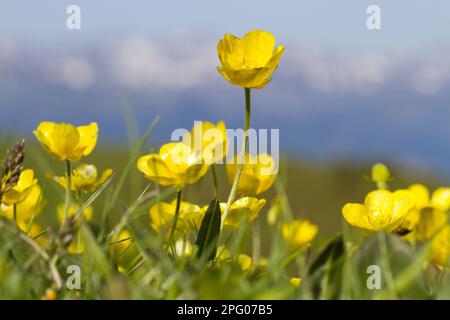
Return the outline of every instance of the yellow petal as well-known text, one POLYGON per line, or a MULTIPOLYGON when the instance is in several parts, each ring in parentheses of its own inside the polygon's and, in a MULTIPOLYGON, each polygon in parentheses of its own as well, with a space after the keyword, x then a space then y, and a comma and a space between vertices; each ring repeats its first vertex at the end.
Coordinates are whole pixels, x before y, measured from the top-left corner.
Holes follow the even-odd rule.
POLYGON ((29 195, 34 185, 36 185, 37 181, 34 177, 34 173, 32 169, 27 169, 22 171, 19 177, 17 184, 3 195, 2 200, 6 205, 12 205, 20 203, 24 201, 29 195))
POLYGON ((265 31, 259 30, 256 30, 246 33, 242 39, 242 45, 244 49, 244 63, 247 68, 253 68, 264 67, 269 61, 272 57, 274 51, 275 43, 275 37, 270 33, 265 31))
POLYGON ((79 126, 77 129, 79 133, 80 139, 80 145, 82 150, 83 148, 83 155, 86 156, 91 153, 94 148, 95 148, 97 141, 98 131, 98 127, 97 123, 93 122, 86 126, 79 126))
POLYGON ((431 201, 431 205, 432 207, 445 212, 449 211, 450 207, 450 188, 446 188, 442 187, 434 191, 432 197, 431 201))
POLYGON ((167 166, 165 162, 163 161, 159 155, 153 154, 143 156, 138 159, 137 166, 140 171, 144 173, 147 179, 153 180, 160 184, 165 185, 172 185, 178 182, 177 178, 171 171, 167 166))
POLYGON ((355 203, 348 203, 342 208, 342 213, 346 221, 351 225, 362 229, 373 230, 373 226, 369 223, 367 210, 365 206, 361 204, 355 203))
POLYGON ((421 184, 414 184, 409 187, 408 190, 412 193, 415 200, 416 208, 420 210, 421 209, 426 207, 430 205, 430 197, 428 189, 423 185, 421 184))

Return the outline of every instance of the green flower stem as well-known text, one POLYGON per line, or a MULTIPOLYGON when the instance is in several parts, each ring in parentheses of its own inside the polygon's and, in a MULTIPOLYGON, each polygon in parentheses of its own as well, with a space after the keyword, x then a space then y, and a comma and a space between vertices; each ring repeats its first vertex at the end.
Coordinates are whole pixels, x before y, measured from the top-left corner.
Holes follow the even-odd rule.
POLYGON ((217 175, 215 167, 215 166, 214 162, 211 166, 211 170, 213 181, 214 190, 214 194, 215 198, 218 198, 219 196, 219 189, 217 175))
MULTIPOLYGON (((396 290, 395 283, 390 263, 389 255, 387 246, 386 235, 383 231, 378 234, 378 243, 380 255, 380 262, 381 266, 384 270, 386 283, 390 294, 391 298, 398 299, 398 296, 396 290)), ((377 182, 377 188, 380 190, 388 189, 387 182, 377 182)))
POLYGON ((63 230, 66 224, 67 220, 68 214, 71 198, 70 190, 71 184, 71 165, 70 160, 66 160, 66 176, 67 180, 65 194, 65 199, 63 215, 63 219, 61 225, 61 230, 63 230))
POLYGON ((221 225, 221 229, 223 228, 224 224, 229 212, 229 210, 236 196, 238 184, 241 176, 245 159, 245 154, 247 150, 248 135, 248 131, 250 127, 251 105, 251 99, 250 88, 245 88, 245 116, 244 137, 243 142, 237 168, 230 193, 224 211, 222 218, 221 225))
POLYGON ((172 243, 174 239, 173 239, 177 224, 179 216, 180 209, 181 203, 182 193, 182 189, 180 189, 177 194, 177 200, 175 213, 174 217, 173 224, 170 235, 170 239, 172 240, 172 243))
POLYGON ((16 223, 17 221, 17 204, 13 204, 13 219, 16 223))

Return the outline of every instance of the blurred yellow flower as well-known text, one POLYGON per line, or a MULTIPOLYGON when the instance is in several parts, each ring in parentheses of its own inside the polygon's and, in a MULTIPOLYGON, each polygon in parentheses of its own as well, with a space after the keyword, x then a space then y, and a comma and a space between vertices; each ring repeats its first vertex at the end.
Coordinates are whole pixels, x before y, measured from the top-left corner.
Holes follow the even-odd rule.
POLYGON ((138 169, 149 179, 166 186, 173 186, 178 190, 182 189, 185 185, 195 183, 204 176, 208 169, 208 167, 202 160, 201 154, 197 154, 192 148, 181 142, 172 142, 166 144, 161 147, 158 154, 153 154, 145 155, 139 158, 137 164, 138 169))
POLYGON ((35 179, 33 170, 27 169, 22 171, 19 177, 17 184, 4 194, 2 200, 6 205, 12 205, 17 204, 25 200, 32 190, 37 183, 37 179, 35 179))
MULTIPOLYGON (((70 202, 67 213, 67 218, 69 219, 73 217, 78 211, 80 208, 79 204, 71 203, 70 202)), ((82 216, 85 221, 87 221, 91 220, 93 213, 93 208, 90 206, 83 211, 82 216)), ((65 207, 64 203, 60 203, 57 208, 57 214, 58 220, 61 224, 62 223, 64 215, 64 207, 65 207)))
POLYGON ((300 285, 302 281, 302 279, 298 277, 294 277, 289 280, 291 281, 289 281, 292 286, 298 288, 300 285))
POLYGON ((83 253, 85 248, 84 244, 81 238, 80 232, 76 232, 76 233, 74 237, 71 242, 67 248, 67 253, 75 255, 78 255, 83 253))
POLYGON ((450 227, 448 224, 443 230, 438 233, 432 241, 429 255, 431 262, 440 267, 449 267, 450 247, 450 227))
POLYGON ((29 221, 25 221, 25 220, 20 219, 17 221, 17 225, 20 230, 25 233, 31 238, 35 240, 36 243, 43 247, 47 244, 47 240, 48 240, 42 233, 43 229, 42 228, 38 223, 34 222, 30 224, 29 221))
POLYGON ((227 81, 234 85, 245 88, 262 88, 271 81, 271 76, 278 66, 278 62, 282 55, 284 50, 284 46, 279 46, 275 48, 275 38, 271 33, 260 30, 249 31, 242 39, 227 33, 219 42, 217 46, 218 53, 221 64, 217 69, 227 81))
MULTIPOLYGON (((238 193, 245 195, 257 195, 266 191, 273 185, 278 171, 277 165, 274 159, 268 154, 261 154, 254 156, 246 154, 242 172, 238 186, 238 193)), ((239 156, 235 156, 233 162, 226 165, 226 169, 228 180, 232 183, 237 169, 239 156)))
MULTIPOLYGON (((174 200, 170 203, 162 202, 153 206, 149 209, 150 225, 156 232, 162 233, 166 236, 169 236, 174 220, 176 208, 176 200, 174 200)), ((178 236, 182 234, 188 234, 192 229, 192 225, 197 229, 199 229, 203 215, 202 209, 198 206, 187 202, 181 201, 179 215, 174 236, 178 236)))
MULTIPOLYGON (((441 216, 447 212, 450 206, 450 188, 439 188, 434 191, 430 200, 430 193, 425 185, 419 184, 414 184, 407 189, 413 194, 415 201, 415 206, 401 224, 399 230, 403 233, 409 233, 419 224, 420 220, 427 221, 425 220, 430 220, 430 216, 441 216), (443 214, 435 213, 426 213, 429 211, 439 211, 443 214), (424 213, 424 217, 420 216, 424 213)), ((423 231, 419 231, 419 233, 423 233, 423 231)))
POLYGON ((419 219, 414 229, 410 233, 405 236, 405 239, 412 241, 425 241, 435 236, 439 229, 441 229, 447 222, 448 215, 442 211, 427 207, 420 211, 419 219))
MULTIPOLYGON (((43 205, 43 201, 42 190, 39 184, 34 184, 29 193, 27 197, 21 202, 16 205, 16 218, 19 220, 23 220, 27 222, 36 216, 41 212, 43 205)), ((14 205, 9 205, 2 203, 0 207, 0 210, 3 215, 10 219, 13 219, 14 213, 14 205)))
POLYGON ((443 187, 436 189, 433 193, 431 200, 431 207, 446 212, 448 212, 450 208, 450 188, 446 188, 443 187))
MULTIPOLYGON (((239 264, 241 271, 250 271, 253 265, 253 261, 251 257, 245 254, 239 254, 237 257, 236 262, 239 264)), ((229 261, 231 260, 231 256, 229 250, 223 246, 219 246, 217 250, 216 258, 220 266, 220 262, 224 262, 229 261)))
POLYGON ((138 254, 138 250, 134 242, 134 238, 132 234, 127 230, 122 230, 118 236, 117 235, 113 237, 109 248, 112 256, 116 262, 119 272, 123 272, 127 270, 131 265, 138 254))
POLYGON ((410 210, 414 208, 415 203, 413 194, 407 190, 399 190, 392 192, 385 190, 378 190, 370 192, 366 197, 364 204, 354 203, 348 203, 342 208, 342 213, 346 221, 353 226, 370 232, 393 231, 399 227, 405 217, 409 214, 410 210))
POLYGON ((212 122, 198 121, 194 125, 190 133, 185 135, 183 138, 183 142, 198 152, 201 152, 203 161, 209 165, 220 162, 226 156, 228 149, 228 143, 225 124, 223 121, 219 121, 215 126, 212 122))
POLYGON ((385 165, 381 163, 376 163, 372 168, 371 174, 372 176, 372 181, 379 183, 386 183, 390 178, 390 174, 389 170, 386 165, 385 165))
MULTIPOLYGON (((241 223, 246 219, 250 222, 255 220, 259 213, 266 203, 266 199, 259 199, 251 197, 244 197, 237 200, 232 204, 230 208, 229 213, 224 224, 225 227, 234 228, 238 228, 241 223)), ((223 214, 227 203, 220 203, 221 213, 223 214)), ((207 206, 203 207, 203 212, 206 212, 207 206)))
POLYGON ((41 298, 41 300, 56 300, 57 298, 57 291, 53 289, 47 289, 45 293, 41 298))
POLYGON ((61 161, 68 160, 73 161, 77 161, 91 153, 95 146, 97 141, 98 129, 97 123, 92 123, 88 125, 76 127, 70 124, 47 122, 41 122, 34 132, 35 135, 45 149, 54 157, 61 161))
MULTIPOLYGON (((100 186, 112 175, 113 171, 112 169, 106 169, 98 179, 98 170, 94 165, 88 164, 82 164, 76 168, 72 171, 71 182, 71 190, 78 190, 86 192, 93 192, 100 186)), ((63 176, 58 177, 56 176, 52 178, 64 188, 67 188, 67 177, 63 176)))
POLYGON ((250 270, 253 264, 253 262, 252 258, 245 254, 241 254, 238 256, 238 260, 237 260, 240 266, 242 271, 246 271, 250 270))
POLYGON ((296 249, 308 244, 315 238, 319 230, 319 227, 307 220, 296 219, 289 223, 281 223, 280 225, 281 233, 283 237, 289 244, 291 248, 296 249))

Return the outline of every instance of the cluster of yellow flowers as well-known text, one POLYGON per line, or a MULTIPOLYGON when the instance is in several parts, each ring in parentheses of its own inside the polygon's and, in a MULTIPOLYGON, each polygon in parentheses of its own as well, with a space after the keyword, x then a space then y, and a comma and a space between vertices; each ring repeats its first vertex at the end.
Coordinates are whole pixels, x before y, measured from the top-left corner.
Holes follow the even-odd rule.
POLYGON ((389 179, 389 171, 383 166, 379 164, 372 169, 372 178, 380 188, 366 195, 364 204, 356 203, 348 203, 342 209, 342 213, 346 221, 351 225, 367 233, 380 232, 396 232, 406 240, 415 243, 420 243, 431 240, 430 260, 436 265, 442 267, 448 266, 448 260, 450 256, 450 226, 448 220, 448 214, 450 207, 450 188, 441 187, 435 190, 430 197, 430 192, 424 185, 418 184, 411 185, 406 189, 397 190, 392 192, 381 187, 387 187, 386 183, 389 179))
MULTIPOLYGON (((83 201, 83 194, 93 192, 112 175, 112 169, 106 169, 99 178, 96 166, 92 164, 81 164, 72 170, 71 163, 80 160, 91 153, 97 144, 98 128, 97 123, 92 123, 88 125, 76 127, 70 124, 47 122, 43 122, 35 129, 34 133, 37 138, 46 151, 58 160, 66 162, 67 168, 66 176, 50 176, 48 177, 66 190, 66 201, 57 206, 57 217, 63 228, 69 224, 76 229, 79 225, 81 219, 89 221, 93 214, 93 210, 90 206, 85 209, 79 217, 75 217, 83 201), (72 198, 71 191, 75 194, 72 198)), ((75 254, 83 252, 84 247, 77 231, 76 235, 68 245, 67 252, 75 254)))
MULTIPOLYGON (((241 39, 228 34, 217 44, 218 54, 221 64, 217 71, 231 84, 244 88, 246 105, 243 146, 239 155, 232 157, 232 161, 225 166, 227 178, 232 185, 227 202, 220 203, 221 219, 221 228, 236 229, 245 221, 252 222, 257 218, 267 200, 256 197, 271 188, 277 175, 275 160, 267 153, 253 155, 249 153, 247 144, 251 109, 250 90, 262 88, 268 84, 284 50, 283 46, 275 47, 275 37, 268 32, 256 30, 248 33, 241 39)), ((174 201, 158 203, 149 208, 150 228, 170 242, 177 255, 192 255, 192 245, 186 240, 193 230, 199 230, 208 207, 182 201, 182 190, 187 186, 197 183, 211 168, 214 184, 215 198, 219 196, 215 166, 227 158, 229 146, 225 123, 221 120, 216 124, 209 122, 196 122, 190 132, 183 137, 182 141, 164 144, 158 152, 141 156, 137 162, 137 168, 148 179, 160 185, 174 187, 178 194, 174 201)), ((97 144, 98 124, 94 123, 77 127, 71 124, 44 121, 39 124, 34 133, 44 149, 52 156, 66 165, 66 174, 61 176, 48 175, 49 179, 65 189, 65 201, 57 206, 57 217, 60 224, 58 247, 63 253, 80 254, 85 250, 80 234, 80 226, 83 221, 89 221, 93 215, 93 207, 84 205, 85 195, 94 192, 111 178, 113 171, 107 168, 100 174, 95 165, 86 163, 74 164, 90 154, 97 144)), ((14 220, 21 229, 38 241, 46 238, 41 235, 42 228, 33 220, 43 207, 43 192, 32 169, 22 171, 16 184, 2 196, 1 213, 14 220)), ((280 231, 290 248, 297 249, 309 244, 317 234, 319 228, 306 220, 295 220, 289 223, 280 223, 280 231)), ((121 230, 109 239, 110 252, 116 260, 119 270, 123 271, 137 253, 133 236, 128 230, 121 230)), ((243 272, 253 267, 253 260, 243 253, 236 258, 243 272)), ((227 248, 220 246, 216 255, 217 266, 231 258, 227 248)), ((295 286, 300 285, 300 279, 296 278, 290 282, 295 286)))

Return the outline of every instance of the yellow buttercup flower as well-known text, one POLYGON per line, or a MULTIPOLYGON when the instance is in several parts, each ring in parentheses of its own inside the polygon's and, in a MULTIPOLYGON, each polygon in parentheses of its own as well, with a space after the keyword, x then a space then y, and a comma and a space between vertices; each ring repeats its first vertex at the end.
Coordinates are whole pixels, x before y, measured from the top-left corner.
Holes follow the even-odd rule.
MULTIPOLYGON (((257 195, 266 191, 274 184, 278 170, 277 164, 274 159, 268 154, 263 153, 256 156, 252 156, 246 153, 243 168, 237 189, 239 194, 252 195, 257 195)), ((237 155, 232 163, 226 165, 226 170, 228 179, 231 183, 234 179, 238 164, 239 156, 237 155)))
POLYGON ((432 241, 429 255, 431 262, 440 267, 449 267, 450 247, 450 226, 446 226, 442 231, 441 230, 432 241))
MULTIPOLYGON (((82 164, 76 168, 72 171, 71 182, 71 190, 75 191, 78 190, 86 192, 93 192, 100 186, 112 175, 113 171, 112 169, 106 169, 99 178, 97 169, 94 165, 88 164, 82 164)), ((64 188, 67 188, 67 177, 63 176, 58 177, 56 176, 52 178, 64 188)))
POLYGON ((393 231, 398 228, 415 204, 413 194, 407 190, 399 190, 392 192, 385 190, 377 190, 371 192, 366 196, 364 204, 354 203, 348 203, 342 208, 342 213, 346 221, 353 226, 370 232, 393 231))
POLYGON ((319 228, 314 224, 307 220, 296 219, 289 223, 281 223, 280 225, 282 237, 287 241, 291 248, 296 249, 300 248, 305 245, 309 244, 316 236, 319 230, 319 228))
POLYGON ((443 187, 436 189, 433 193, 431 200, 431 207, 445 212, 449 211, 450 207, 450 188, 446 188, 443 187))
POLYGON ((228 149, 228 142, 225 123, 223 121, 219 121, 215 126, 212 122, 198 121, 194 125, 189 134, 187 134, 183 137, 183 141, 194 150, 201 152, 203 161, 209 165, 220 162, 226 156, 228 149))
POLYGON ((408 189, 412 194, 414 198, 415 202, 415 206, 404 219, 400 225, 397 231, 401 234, 405 234, 411 232, 417 224, 419 222, 421 210, 429 206, 430 202, 430 198, 428 189, 424 186, 420 184, 413 184, 408 189))
POLYGON ((78 255, 83 253, 85 248, 80 232, 76 232, 75 236, 67 248, 67 253, 75 255, 78 255))
POLYGON ((127 271, 128 267, 133 267, 129 264, 133 263, 134 258, 138 255, 138 250, 134 242, 134 238, 132 234, 127 230, 122 230, 119 235, 114 236, 110 245, 110 251, 118 267, 119 272, 127 271))
POLYGON ((76 127, 70 124, 47 122, 41 122, 34 132, 35 135, 45 149, 54 157, 61 161, 67 160, 72 161, 77 161, 91 153, 95 146, 97 141, 98 129, 97 123, 92 123, 88 125, 76 127))
MULTIPOLYGON (((16 205, 16 219, 22 220, 26 222, 30 221, 33 217, 37 216, 42 210, 43 202, 42 190, 40 186, 36 182, 32 187, 29 193, 25 199, 21 202, 16 205)), ((0 207, 1 213, 10 219, 13 219, 14 213, 14 205, 9 205, 2 203, 0 207)))
POLYGON ((30 193, 33 188, 37 183, 37 179, 35 179, 34 173, 32 169, 28 169, 22 171, 19 177, 17 184, 4 194, 2 200, 6 205, 12 205, 17 204, 25 200, 30 193))
POLYGON ((293 287, 298 288, 300 285, 302 281, 302 279, 298 277, 294 277, 292 278, 291 278, 289 282, 290 282, 290 283, 293 287))
POLYGON ((145 177, 162 185, 169 186, 173 186, 178 190, 182 189, 185 185, 195 183, 204 176, 209 167, 202 161, 201 155, 194 151, 192 148, 181 142, 172 142, 162 146, 157 154, 153 154, 145 155, 139 158, 137 164, 138 169, 145 174, 145 177))
MULTIPOLYGON (((239 254, 237 257, 236 262, 239 264, 241 271, 250 271, 253 265, 253 259, 249 256, 245 254, 239 254)), ((221 261, 222 262, 226 262, 231 260, 231 256, 229 250, 223 246, 221 246, 217 248, 216 258, 220 266, 221 261)))
MULTIPOLYGON (((150 225, 156 232, 163 233, 168 236, 172 228, 176 209, 176 200, 174 200, 170 203, 162 202, 153 206, 149 209, 150 225)), ((198 206, 187 202, 181 201, 179 215, 176 227, 175 234, 176 236, 189 233, 192 229, 191 224, 197 229, 199 229, 203 215, 202 209, 198 206)))
POLYGON ((263 88, 266 84, 270 82, 272 73, 277 69, 279 60, 284 52, 284 46, 279 46, 275 48, 275 38, 271 33, 260 30, 249 31, 242 39, 227 33, 219 42, 217 46, 218 53, 221 64, 217 69, 227 81, 234 85, 245 88, 263 88))
MULTIPOLYGON (((79 204, 71 203, 70 202, 67 213, 67 217, 68 219, 72 217, 77 213, 80 208, 79 204)), ((91 220, 93 213, 93 207, 89 206, 83 211, 82 216, 85 221, 87 221, 91 220)), ((57 214, 58 220, 61 224, 62 223, 64 215, 64 207, 65 207, 64 203, 60 203, 57 208, 57 214)))
MULTIPOLYGON (((241 224, 244 219, 248 219, 249 222, 254 221, 257 217, 259 213, 266 203, 266 199, 259 199, 251 197, 244 197, 237 200, 232 204, 230 208, 229 213, 224 224, 225 227, 233 228, 237 228, 241 224)), ((223 214, 227 203, 220 203, 221 213, 223 214)), ((204 212, 206 212, 207 207, 206 205, 203 209, 204 212)))
POLYGON ((429 220, 429 215, 431 214, 425 211, 439 211, 443 214, 436 213, 430 215, 438 216, 442 216, 449 210, 450 204, 450 188, 446 188, 442 187, 435 190, 430 197, 430 193, 425 185, 419 184, 414 184, 407 189, 413 194, 416 204, 414 208, 403 221, 399 228, 405 232, 410 232, 419 224, 420 220, 429 220), (424 217, 420 216, 424 213, 424 217))
POLYGON ((35 240, 36 243, 43 247, 47 244, 47 240, 48 240, 42 233, 43 229, 42 228, 38 223, 34 222, 30 225, 29 222, 22 219, 17 220, 17 225, 20 230, 25 233, 31 238, 35 240))
POLYGON ((428 207, 421 210, 418 222, 412 232, 406 235, 405 239, 413 241, 425 241, 435 236, 439 229, 440 229, 447 223, 448 215, 442 211, 428 207))

